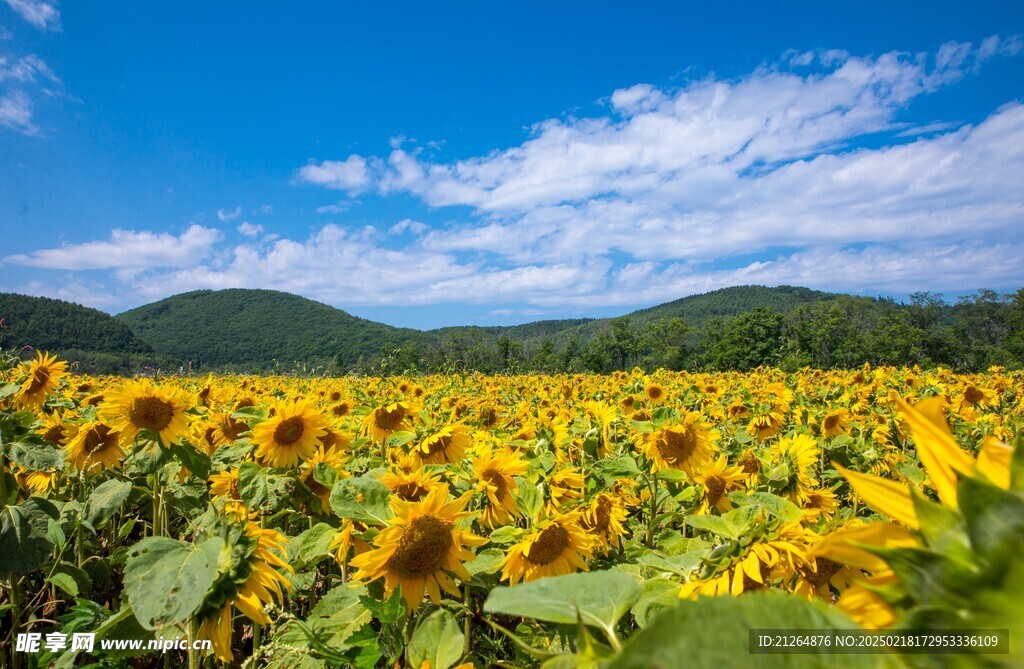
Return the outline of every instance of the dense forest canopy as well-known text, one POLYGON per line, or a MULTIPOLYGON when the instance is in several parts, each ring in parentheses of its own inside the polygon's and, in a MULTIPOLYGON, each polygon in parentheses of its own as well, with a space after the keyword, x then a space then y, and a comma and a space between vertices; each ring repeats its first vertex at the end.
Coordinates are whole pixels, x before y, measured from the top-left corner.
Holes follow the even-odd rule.
POLYGON ((90 371, 131 373, 145 366, 202 371, 227 371, 338 374, 354 372, 380 374, 441 371, 522 372, 605 372, 636 367, 673 369, 746 370, 760 366, 846 368, 869 364, 945 366, 958 370, 982 370, 994 365, 1018 368, 1024 365, 1024 288, 1011 295, 984 289, 950 303, 937 293, 915 292, 907 302, 820 292, 798 287, 739 286, 688 297, 616 318, 542 321, 507 327, 451 327, 427 332, 397 328, 355 317, 333 307, 290 294, 265 290, 197 291, 179 295, 111 317, 101 312, 62 301, 0 294, 1 335, 4 348, 32 347, 60 352, 90 371))

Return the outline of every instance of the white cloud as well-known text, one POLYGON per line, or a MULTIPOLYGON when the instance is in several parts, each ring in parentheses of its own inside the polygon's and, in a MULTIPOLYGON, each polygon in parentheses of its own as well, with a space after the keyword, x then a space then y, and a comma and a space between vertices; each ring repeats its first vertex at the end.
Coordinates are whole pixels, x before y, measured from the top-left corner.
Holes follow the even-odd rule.
POLYGON ((242 208, 239 204, 234 210, 218 209, 216 213, 218 219, 222 222, 230 221, 239 217, 242 213, 242 208))
POLYGON ((421 235, 430 228, 424 223, 410 219, 404 219, 399 222, 390 228, 389 234, 396 235, 401 234, 405 232, 409 232, 414 235, 421 235))
POLYGON ((96 241, 64 246, 59 248, 38 250, 31 253, 8 256, 3 259, 4 263, 47 269, 66 270, 141 269, 164 267, 192 267, 208 256, 213 246, 221 237, 221 232, 193 224, 178 237, 171 234, 120 230, 113 230, 109 241, 96 241))
POLYGON ((318 164, 311 163, 299 169, 298 175, 301 180, 314 185, 319 185, 338 190, 344 190, 352 194, 356 194, 366 189, 371 183, 371 178, 366 159, 358 155, 353 154, 343 161, 326 160, 318 164))
POLYGON ((33 54, 21 57, 0 56, 0 125, 28 135, 36 134, 39 129, 33 119, 34 104, 29 92, 55 97, 60 95, 61 81, 43 60, 33 54))
POLYGON ((60 31, 60 13, 55 2, 46 2, 39 0, 6 0, 7 4, 26 21, 42 31, 51 30, 60 31))
POLYGON ((33 134, 38 130, 32 120, 32 104, 28 96, 21 91, 15 90, 0 96, 0 126, 10 128, 26 134, 33 134))
POLYGON ((256 237, 260 235, 264 232, 263 226, 258 224, 252 224, 246 221, 240 224, 237 229, 240 234, 249 237, 256 237))
POLYGON ((319 214, 339 214, 347 211, 350 209, 351 203, 343 201, 335 204, 321 206, 316 208, 316 212, 319 214))
POLYGON ((253 213, 266 214, 272 214, 274 210, 272 206, 268 204, 263 204, 253 213))

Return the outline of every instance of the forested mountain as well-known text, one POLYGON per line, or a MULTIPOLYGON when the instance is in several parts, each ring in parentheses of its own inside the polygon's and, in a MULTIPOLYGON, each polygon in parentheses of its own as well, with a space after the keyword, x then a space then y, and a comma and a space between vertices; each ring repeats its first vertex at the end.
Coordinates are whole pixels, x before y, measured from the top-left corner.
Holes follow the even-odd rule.
POLYGON ((451 327, 428 331, 398 328, 352 316, 336 308, 294 295, 274 291, 238 289, 186 292, 114 317, 62 301, 0 294, 3 346, 11 349, 25 344, 62 353, 92 372, 131 372, 147 365, 176 370, 191 363, 194 370, 305 373, 383 373, 476 370, 488 373, 539 371, 610 371, 635 367, 710 370, 747 369, 762 365, 833 368, 875 364, 946 366, 959 370, 979 370, 995 364, 1019 368, 1024 362, 1024 289, 1008 296, 982 290, 950 304, 931 293, 915 293, 907 304, 885 299, 826 293, 799 287, 740 286, 696 295, 613 318, 548 320, 507 327, 451 327))
POLYGON ((345 369, 378 361, 383 350, 421 342, 430 337, 419 331, 398 328, 355 317, 333 307, 291 294, 267 290, 229 289, 216 291, 204 290, 181 294, 117 315, 117 320, 129 327, 158 353, 204 369, 229 368, 245 371, 265 371, 323 367, 333 364, 345 369))

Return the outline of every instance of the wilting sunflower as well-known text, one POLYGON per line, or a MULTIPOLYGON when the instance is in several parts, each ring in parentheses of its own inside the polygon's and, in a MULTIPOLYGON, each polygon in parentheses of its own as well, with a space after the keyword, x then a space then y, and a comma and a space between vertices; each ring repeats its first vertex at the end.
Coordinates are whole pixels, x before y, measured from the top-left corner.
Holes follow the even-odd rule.
POLYGON ((529 582, 543 577, 569 574, 580 570, 589 571, 584 558, 591 559, 593 540, 582 527, 580 521, 580 511, 566 514, 560 514, 535 526, 532 532, 510 548, 500 567, 502 571, 502 580, 507 580, 512 586, 521 581, 529 582))
POLYGON ((168 445, 174 442, 178 437, 188 435, 189 425, 186 417, 184 403, 175 393, 155 387, 149 379, 128 380, 118 388, 106 393, 97 415, 114 429, 119 430, 126 441, 130 441, 142 430, 147 430, 158 435, 163 444, 168 445))
POLYGON ((351 564, 358 569, 353 578, 369 582, 381 577, 385 579, 385 591, 388 596, 399 586, 410 611, 415 610, 423 600, 425 590, 433 602, 440 603, 440 588, 455 596, 461 595, 449 572, 466 582, 472 579, 463 563, 473 559, 475 555, 465 547, 484 545, 488 540, 461 529, 458 522, 471 515, 463 510, 471 498, 468 493, 457 499, 449 502, 447 489, 432 490, 421 502, 407 502, 392 498, 391 507, 395 514, 388 526, 379 532, 373 540, 375 548, 352 559, 351 564))
POLYGON ((34 409, 44 404, 48 393, 55 389, 59 381, 66 373, 67 362, 63 361, 58 361, 55 355, 37 351, 36 358, 30 363, 24 366, 27 377, 14 397, 15 405, 28 409, 34 409))
POLYGON ((511 523, 514 516, 518 516, 520 512, 512 494, 516 487, 513 477, 527 473, 528 465, 521 455, 508 449, 485 449, 483 453, 473 460, 473 472, 478 481, 477 489, 483 491, 486 495, 481 522, 491 529, 511 523))
MULTIPOLYGON (((196 638, 211 640, 215 656, 223 662, 232 662, 231 638, 233 617, 232 605, 256 624, 269 625, 272 621, 263 608, 270 603, 282 603, 286 592, 291 591, 291 582, 277 570, 294 571, 283 558, 285 538, 278 530, 265 529, 243 517, 242 521, 246 523, 244 531, 236 526, 227 530, 225 536, 233 538, 234 550, 222 551, 222 557, 237 562, 219 570, 219 578, 213 587, 215 604, 199 613, 197 617, 202 621, 196 638)), ((224 518, 231 518, 233 514, 226 513, 224 518)))
POLYGON ((714 445, 719 437, 719 432, 715 430, 696 412, 688 412, 676 423, 657 430, 647 436, 643 443, 643 449, 652 462, 652 471, 664 469, 677 469, 683 471, 692 478, 697 470, 704 466, 714 454, 714 445))
POLYGON ((694 477, 694 481, 703 486, 703 492, 697 514, 707 514, 712 506, 723 513, 733 508, 728 496, 729 492, 743 488, 746 475, 741 467, 728 465, 728 458, 724 453, 718 459, 701 470, 694 477))
POLYGON ((547 508, 548 513, 553 514, 570 503, 583 498, 583 490, 586 484, 585 479, 578 467, 567 467, 560 469, 553 474, 548 481, 549 501, 547 508))
POLYGON ((273 405, 273 415, 252 428, 252 441, 257 444, 255 454, 261 461, 274 467, 293 467, 313 456, 314 452, 329 424, 329 420, 305 401, 286 402, 280 401, 273 405))
POLYGON ((77 433, 67 446, 68 461, 77 469, 85 471, 97 466, 103 469, 117 466, 125 454, 121 444, 121 434, 107 425, 99 422, 93 422, 80 427, 77 433))
POLYGON ((595 540, 595 548, 601 550, 605 556, 613 549, 619 548, 622 544, 623 539, 628 532, 625 527, 628 512, 621 500, 611 494, 602 492, 597 494, 588 507, 585 508, 581 517, 581 523, 584 528, 595 540))
POLYGON ((328 548, 335 558, 339 565, 347 565, 349 552, 354 549, 355 555, 359 555, 372 549, 366 541, 355 535, 366 531, 367 527, 357 521, 345 519, 328 548))
POLYGON ((369 413, 363 420, 363 431, 374 443, 384 443, 391 434, 398 431, 408 429, 409 425, 408 421, 414 412, 412 406, 405 402, 395 402, 390 404, 378 407, 369 413))
POLYGON ((471 444, 471 439, 465 427, 457 422, 445 426, 423 438, 412 452, 419 466, 426 464, 443 464, 451 462, 459 462, 465 454, 465 450, 471 444))
POLYGON ((32 494, 42 496, 55 489, 57 482, 57 473, 52 471, 40 471, 16 470, 14 473, 19 486, 24 490, 28 491, 32 494))

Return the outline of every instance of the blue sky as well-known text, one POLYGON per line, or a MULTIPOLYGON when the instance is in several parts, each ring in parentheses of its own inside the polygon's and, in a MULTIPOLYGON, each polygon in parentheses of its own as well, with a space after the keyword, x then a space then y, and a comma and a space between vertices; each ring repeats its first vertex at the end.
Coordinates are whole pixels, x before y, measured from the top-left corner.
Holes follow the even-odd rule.
POLYGON ((610 315, 733 284, 793 284, 862 294, 903 296, 918 289, 957 294, 983 287, 1006 291, 1024 286, 1024 4, 1014 3, 858 3, 856 10, 830 2, 746 3, 698 10, 683 3, 362 3, 163 3, 0 1, 0 290, 65 298, 114 313, 173 294, 200 288, 255 287, 288 290, 387 323, 425 328, 451 324, 506 324, 546 318, 610 315))

